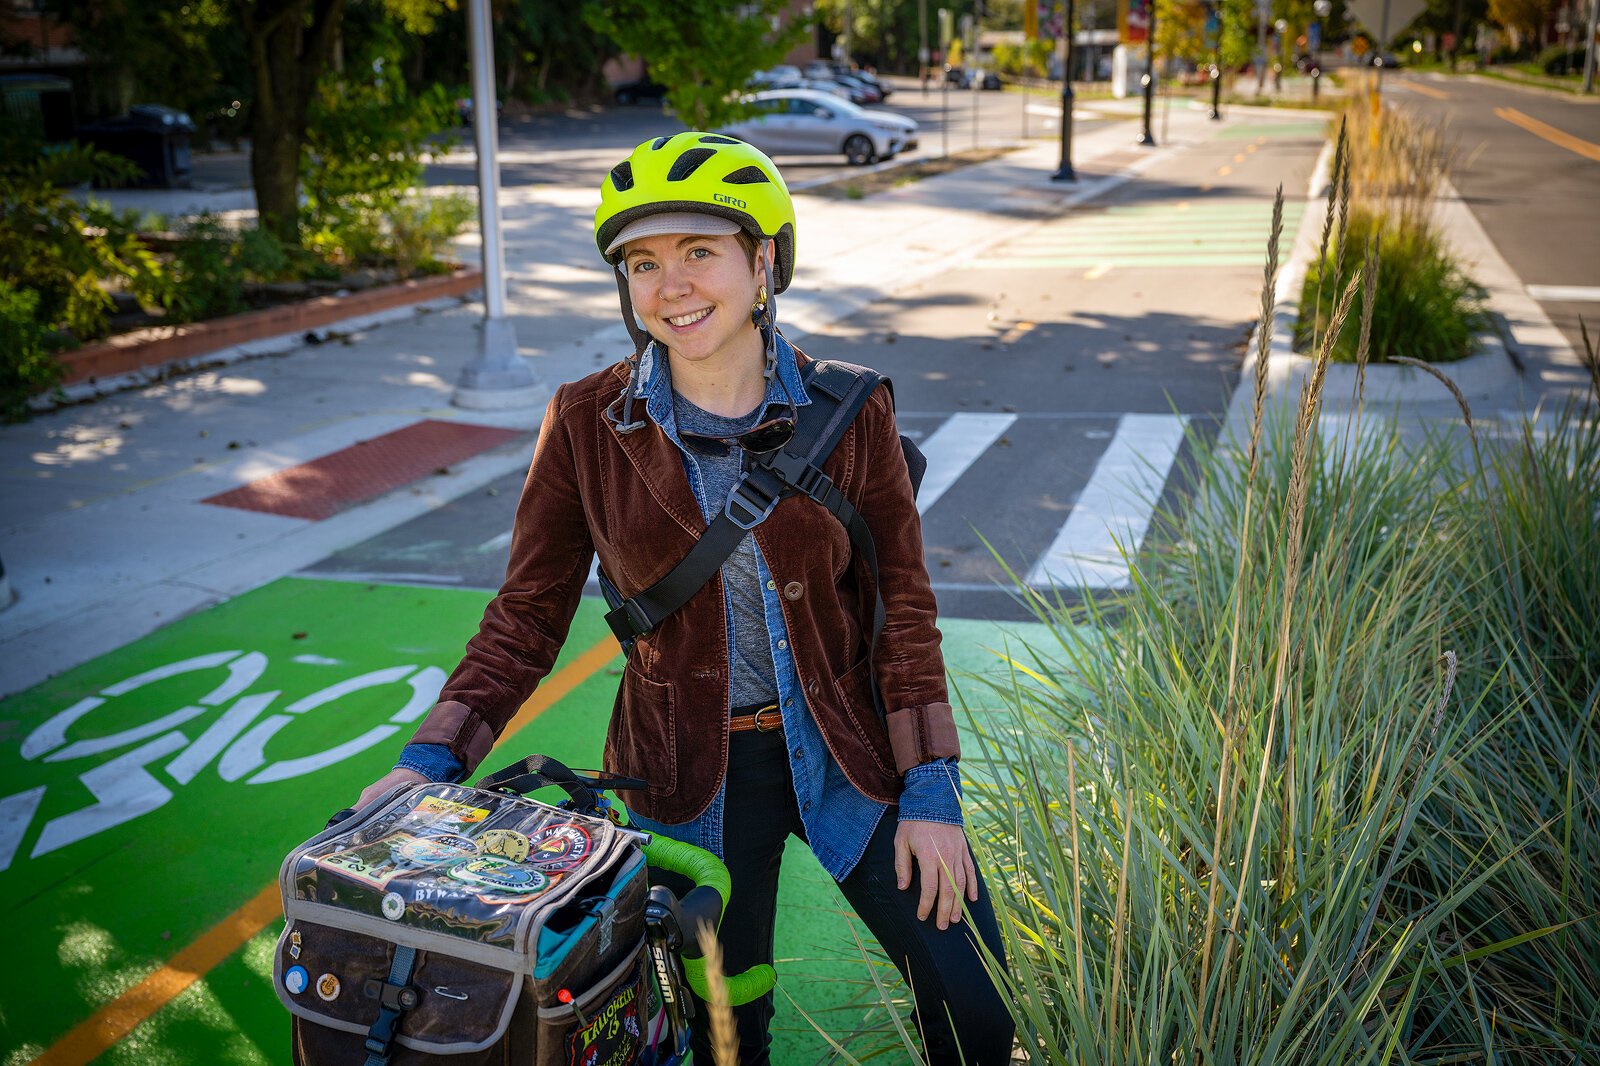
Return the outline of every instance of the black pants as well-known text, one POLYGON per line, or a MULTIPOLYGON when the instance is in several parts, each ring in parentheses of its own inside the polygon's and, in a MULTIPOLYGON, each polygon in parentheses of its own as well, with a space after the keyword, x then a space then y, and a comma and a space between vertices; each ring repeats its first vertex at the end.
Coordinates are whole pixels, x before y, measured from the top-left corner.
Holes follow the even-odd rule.
MULTIPOLYGON (((885 813, 859 862, 839 888, 914 991, 916 1024, 923 1030, 928 1061, 936 1066, 989 1066, 1008 1062, 1015 1032, 1011 1017, 986 971, 973 935, 979 935, 994 957, 1003 960, 1003 947, 986 886, 980 877, 978 902, 968 904, 971 915, 941 931, 931 915, 925 922, 917 920, 919 874, 907 890, 899 890, 893 865, 897 807, 885 813)), ((773 960, 778 881, 782 854, 789 834, 805 839, 790 774, 782 731, 733 734, 724 815, 724 842, 733 895, 720 931, 725 970, 732 974, 773 960)), ((739 1036, 741 1066, 765 1066, 769 1061, 769 1026, 775 1009, 772 993, 734 1010, 739 1036)), ((711 1066, 708 1014, 697 999, 693 1046, 696 1066, 711 1066)), ((655 872, 653 877, 680 895, 692 886, 678 875, 655 872)))

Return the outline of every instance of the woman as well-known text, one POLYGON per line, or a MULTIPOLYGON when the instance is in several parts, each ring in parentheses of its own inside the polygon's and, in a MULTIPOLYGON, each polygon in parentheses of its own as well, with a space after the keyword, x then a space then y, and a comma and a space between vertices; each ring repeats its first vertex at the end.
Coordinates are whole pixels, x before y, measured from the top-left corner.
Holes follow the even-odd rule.
MULTIPOLYGON (((870 527, 876 546, 885 620, 874 653, 869 650, 877 593, 840 520, 807 497, 787 497, 741 541, 715 577, 631 649, 606 740, 605 769, 650 782, 649 790, 623 793, 635 826, 700 845, 724 858, 732 876, 732 901, 720 933, 729 972, 771 961, 779 863, 789 833, 803 838, 914 989, 931 1062, 1004 1063, 1014 1030, 983 965, 975 934, 998 959, 1003 949, 983 881, 976 873, 962 828, 957 746, 915 503, 887 389, 879 388, 823 466, 870 527), (887 717, 875 713, 874 679, 887 717)), ((674 568, 723 508, 750 452, 781 446, 810 400, 801 377, 807 360, 777 333, 774 300, 791 281, 795 258, 795 210, 781 176, 766 155, 730 137, 689 132, 645 142, 607 175, 594 225, 599 251, 617 269, 623 313, 637 348, 627 361, 558 389, 548 408, 517 515, 507 578, 435 706, 391 773, 362 793, 363 803, 398 783, 461 779, 472 771, 557 657, 595 556, 622 595, 636 595, 674 568)), ((771 994, 736 1010, 742 1063, 767 1063, 771 994)), ((700 1026, 697 1062, 711 1062, 700 1026)))

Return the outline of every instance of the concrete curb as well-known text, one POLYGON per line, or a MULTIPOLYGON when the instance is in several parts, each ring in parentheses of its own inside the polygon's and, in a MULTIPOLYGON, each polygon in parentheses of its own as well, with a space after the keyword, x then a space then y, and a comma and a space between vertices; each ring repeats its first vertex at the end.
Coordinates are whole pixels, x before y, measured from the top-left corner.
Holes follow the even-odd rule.
POLYGON ((252 347, 252 355, 267 350, 255 346, 288 338, 295 344, 306 331, 337 326, 348 321, 443 298, 459 297, 481 286, 481 270, 463 267, 447 275, 409 280, 342 296, 327 296, 185 325, 143 329, 63 353, 62 361, 68 369, 65 385, 95 384, 101 380, 163 367, 163 376, 185 368, 176 364, 217 356, 225 350, 252 347))
MULTIPOLYGON (((1434 210, 1440 230, 1466 271, 1488 290, 1488 306, 1498 328, 1482 337, 1482 350, 1463 360, 1437 365, 1469 402, 1480 405, 1474 416, 1522 415, 1543 386, 1554 388, 1584 384, 1582 362, 1503 258, 1451 183, 1442 178, 1434 210), (1529 373, 1530 361, 1544 368, 1542 373, 1529 373)), ((1300 289, 1319 244, 1323 213, 1307 209, 1290 254, 1278 277, 1266 371, 1268 397, 1292 398, 1310 377, 1315 359, 1292 350, 1300 289)), ((1380 406, 1399 415, 1459 420, 1460 407, 1440 382, 1421 370, 1401 365, 1369 364, 1365 372, 1363 405, 1380 406)), ((1238 444, 1248 440, 1253 414, 1258 327, 1251 334, 1247 356, 1225 421, 1224 435, 1238 444)), ((1336 418, 1355 411, 1356 367, 1345 364, 1328 365, 1322 403, 1325 411, 1336 418)), ((1324 204, 1334 191, 1328 187, 1333 147, 1330 141, 1318 162, 1308 190, 1308 200, 1324 204)))

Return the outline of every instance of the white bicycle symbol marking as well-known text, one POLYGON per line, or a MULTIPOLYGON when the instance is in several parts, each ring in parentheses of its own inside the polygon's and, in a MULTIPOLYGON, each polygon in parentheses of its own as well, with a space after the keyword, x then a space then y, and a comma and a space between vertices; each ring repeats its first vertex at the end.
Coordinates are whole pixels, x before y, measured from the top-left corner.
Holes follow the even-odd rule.
MULTIPOLYGON (((23 759, 55 763, 87 758, 134 744, 140 745, 81 774, 79 780, 97 802, 80 810, 53 818, 44 825, 30 857, 39 857, 156 810, 173 798, 173 791, 150 770, 151 765, 172 756, 162 769, 177 785, 187 785, 215 759, 217 775, 224 781, 263 784, 284 781, 326 768, 373 747, 421 717, 434 705, 448 675, 437 667, 411 664, 379 669, 335 683, 262 717, 282 690, 248 693, 268 668, 267 655, 231 649, 178 661, 127 678, 62 710, 34 729, 21 743, 23 759), (411 696, 388 720, 348 740, 311 755, 267 762, 266 744, 296 718, 361 690, 402 682, 410 686, 411 696), (69 730, 109 700, 177 675, 217 670, 226 667, 227 677, 196 703, 108 735, 67 742, 69 730), (225 712, 192 740, 179 727, 231 701, 225 712)), ((7 870, 49 786, 40 786, 0 799, 0 871, 7 870)))

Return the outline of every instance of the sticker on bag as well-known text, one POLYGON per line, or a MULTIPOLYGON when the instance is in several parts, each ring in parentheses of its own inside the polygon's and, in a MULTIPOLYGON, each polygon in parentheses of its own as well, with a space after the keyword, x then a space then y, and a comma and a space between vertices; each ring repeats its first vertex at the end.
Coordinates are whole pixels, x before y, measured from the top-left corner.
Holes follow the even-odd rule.
POLYGON ((642 1027, 639 978, 637 974, 621 986, 604 1004, 586 1015, 586 1024, 577 1025, 567 1036, 567 1066, 625 1066, 638 1060, 644 1045, 642 1027))

